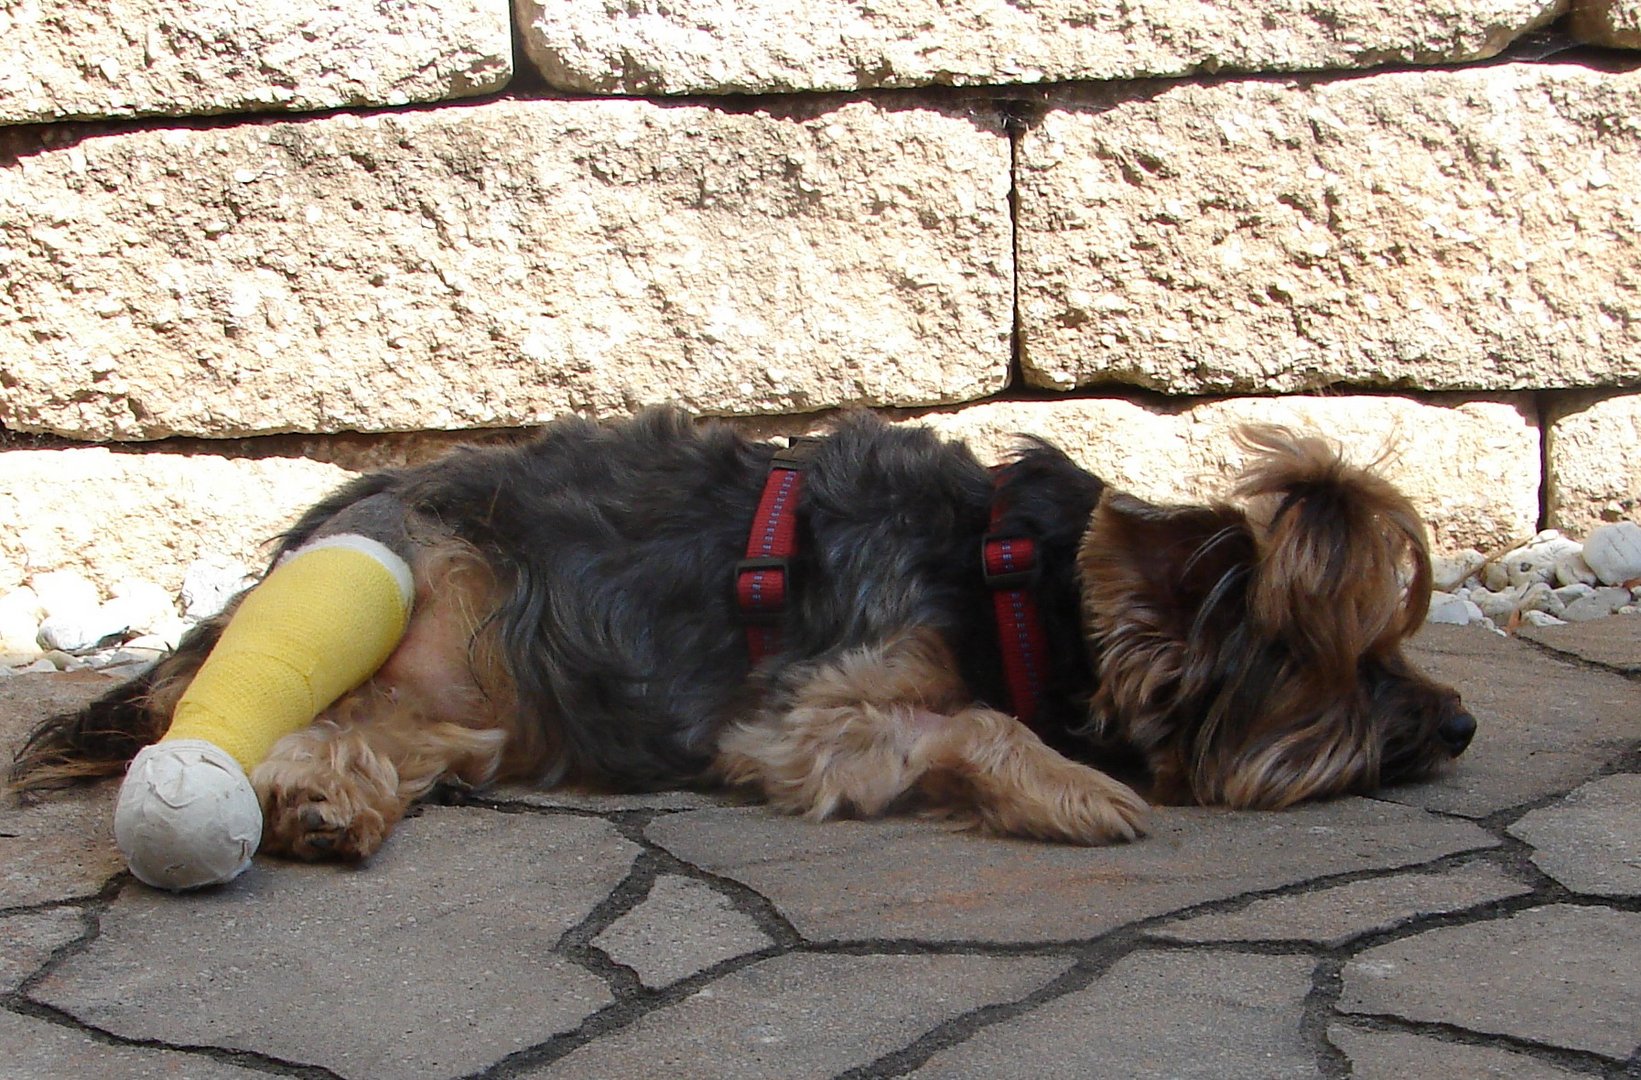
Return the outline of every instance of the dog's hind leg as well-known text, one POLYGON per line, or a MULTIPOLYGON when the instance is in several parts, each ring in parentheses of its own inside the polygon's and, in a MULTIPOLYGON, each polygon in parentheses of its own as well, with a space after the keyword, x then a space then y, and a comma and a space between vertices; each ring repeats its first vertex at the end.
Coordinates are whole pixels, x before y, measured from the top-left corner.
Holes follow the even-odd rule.
POLYGON ((1138 835, 1147 804, 1128 788, 1097 771, 1065 759, 1012 717, 971 703, 948 650, 935 634, 922 632, 875 649, 861 649, 801 671, 778 707, 726 731, 719 741, 716 769, 725 782, 757 788, 775 808, 821 820, 840 814, 876 816, 911 798, 944 812, 971 817, 994 832, 1089 844, 1128 840, 1138 835))
POLYGON ((480 559, 456 544, 421 550, 416 566, 416 613, 394 652, 368 682, 337 701, 310 725, 281 739, 251 775, 264 815, 263 850, 308 859, 362 860, 374 853, 411 804, 442 782, 478 787, 502 775, 529 775, 550 752, 538 727, 519 723, 511 681, 498 657, 488 613, 494 604, 494 580, 480 559))

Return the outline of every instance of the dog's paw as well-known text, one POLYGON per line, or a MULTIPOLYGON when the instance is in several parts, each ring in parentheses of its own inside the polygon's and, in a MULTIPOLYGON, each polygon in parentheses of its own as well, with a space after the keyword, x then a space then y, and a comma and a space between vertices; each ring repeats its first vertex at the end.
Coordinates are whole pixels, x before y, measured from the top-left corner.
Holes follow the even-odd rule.
POLYGON ((259 768, 252 777, 264 810, 263 852, 306 860, 360 861, 377 851, 402 812, 393 785, 362 775, 314 775, 307 769, 274 766, 259 768))
POLYGON ((1038 770, 1032 784, 1012 789, 1004 797, 981 805, 981 817, 986 828, 999 833, 1083 845, 1101 845, 1131 841, 1143 836, 1150 807, 1144 799, 1127 786, 1094 769, 1066 761, 1058 768, 1038 770))

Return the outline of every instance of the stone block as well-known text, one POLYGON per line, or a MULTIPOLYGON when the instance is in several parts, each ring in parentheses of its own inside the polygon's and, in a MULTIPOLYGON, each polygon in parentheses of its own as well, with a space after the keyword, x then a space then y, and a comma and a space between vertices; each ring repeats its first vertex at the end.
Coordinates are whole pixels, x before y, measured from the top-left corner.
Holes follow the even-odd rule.
POLYGON ((0 531, 0 590, 39 571, 75 569, 107 590, 125 576, 155 580, 175 596, 190 562, 203 556, 222 556, 255 568, 265 564, 269 550, 265 545, 290 526, 302 511, 353 475, 336 466, 301 459, 232 457, 207 453, 123 453, 98 446, 0 452, 0 516, 14 525, 0 531))
POLYGON ((325 0, 299 4, 221 0, 126 0, 114 7, 77 0, 44 3, 28 0, 0 9, 0 125, 143 115, 177 116, 279 110, 301 111, 365 105, 394 105, 461 98, 501 89, 513 75, 509 9, 504 0, 409 1, 386 4, 371 0, 325 0))
POLYGON ((1547 502, 1550 525, 1581 538, 1602 524, 1624 521, 1641 521, 1641 393, 1588 392, 1552 395, 1546 422, 1546 460, 1547 502))
POLYGON ((980 404, 922 414, 917 419, 951 436, 968 439, 991 461, 1005 456, 1017 433, 1037 434, 1059 444, 1082 464, 1116 486, 1157 502, 1202 501, 1226 495, 1245 456, 1232 437, 1238 425, 1270 422, 1334 439, 1356 464, 1374 464, 1409 497, 1428 525, 1434 549, 1490 548, 1536 531, 1541 466, 1536 414, 1527 396, 1507 395, 1470 399, 1442 396, 1419 399, 1364 395, 1225 399, 1161 404, 1136 398, 1112 397, 980 404))
POLYGON ((1544 62, 1385 73, 1356 78, 1157 82, 1059 90, 1019 148, 1020 301, 1024 372, 1031 385, 1059 388, 1117 382, 1174 393, 1283 392, 1337 386, 1480 390, 1631 384, 1641 378, 1641 239, 1633 192, 1641 187, 1641 69, 1544 62))
POLYGON ((759 93, 938 85, 1007 84, 1185 75, 1193 72, 1358 69, 1389 63, 1448 63, 1491 57, 1526 30, 1551 20, 1561 9, 1553 0, 1483 0, 1463 5, 1388 5, 1372 0, 1339 0, 1322 7, 1291 0, 1255 5, 1212 5, 1183 0, 1149 2, 1141 9, 1064 0, 1008 3, 997 0, 905 0, 891 5, 854 0, 811 0, 803 5, 719 0, 634 0, 616 6, 600 0, 520 0, 516 12, 525 52, 551 86, 575 91, 626 94, 759 93))
POLYGON ((998 116, 968 106, 896 97, 892 101, 815 99, 738 110, 629 100, 507 100, 469 107, 323 117, 228 127, 14 135, 18 165, 0 171, 0 344, 10 376, 0 384, 0 425, 90 439, 149 439, 178 434, 224 437, 258 433, 452 429, 527 424, 570 411, 608 415, 666 399, 703 413, 800 412, 847 404, 935 404, 977 398, 1004 386, 1011 355, 1013 290, 1009 147, 998 116))

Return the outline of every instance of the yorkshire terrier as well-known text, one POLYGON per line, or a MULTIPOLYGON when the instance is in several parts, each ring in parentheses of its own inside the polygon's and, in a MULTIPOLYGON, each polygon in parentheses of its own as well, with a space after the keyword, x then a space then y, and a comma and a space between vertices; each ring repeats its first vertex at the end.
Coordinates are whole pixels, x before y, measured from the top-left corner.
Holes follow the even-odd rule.
MULTIPOLYGON (((625 790, 707 785, 749 789, 778 809, 820 819, 919 807, 1000 833, 1087 844, 1129 840, 1142 833, 1148 800, 1111 774, 1119 771, 1155 801, 1269 809, 1431 775, 1463 753, 1476 728, 1455 691, 1420 674, 1401 651, 1426 614, 1432 574, 1423 525, 1408 501, 1376 474, 1347 464, 1328 442, 1267 427, 1242 432, 1252 460, 1227 504, 1159 506, 1112 489, 1045 442, 1029 439, 1010 463, 988 471, 965 446, 861 413, 844 418, 829 435, 784 449, 743 439, 729 427, 658 409, 623 423, 556 422, 525 444, 462 449, 433 464, 363 475, 307 512, 283 539, 277 557, 325 535, 360 534, 385 544, 413 568, 415 611, 399 646, 371 677, 279 743, 251 776, 265 813, 264 849, 308 859, 369 857, 412 803, 441 784, 578 782, 625 790)), ((174 707, 233 614, 200 623, 154 668, 84 708, 39 724, 18 753, 10 779, 23 792, 113 772, 166 731, 174 707)))

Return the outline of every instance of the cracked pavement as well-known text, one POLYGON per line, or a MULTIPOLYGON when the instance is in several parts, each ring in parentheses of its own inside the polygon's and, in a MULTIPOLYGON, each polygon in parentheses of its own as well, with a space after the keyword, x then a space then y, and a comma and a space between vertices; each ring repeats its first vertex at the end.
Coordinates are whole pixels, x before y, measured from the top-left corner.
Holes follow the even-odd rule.
MULTIPOLYGON (((1161 809, 1142 843, 1098 850, 976 837, 911 819, 814 824, 722 798, 689 793, 620 797, 507 789, 419 813, 361 870, 263 860, 231 886, 181 897, 152 891, 126 873, 109 835, 113 782, 0 814, 0 1077, 714 1077, 1510 1077, 1641 1077, 1641 618, 1619 617, 1501 637, 1474 628, 1428 627, 1413 649, 1435 676, 1459 685, 1482 728, 1456 773, 1430 783, 1276 813, 1161 809)), ((87 699, 108 684, 101 675, 25 675, 0 680, 0 744, 8 758, 35 719, 87 699)))

